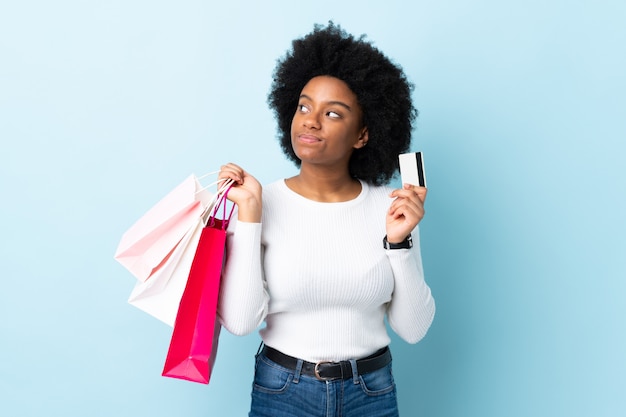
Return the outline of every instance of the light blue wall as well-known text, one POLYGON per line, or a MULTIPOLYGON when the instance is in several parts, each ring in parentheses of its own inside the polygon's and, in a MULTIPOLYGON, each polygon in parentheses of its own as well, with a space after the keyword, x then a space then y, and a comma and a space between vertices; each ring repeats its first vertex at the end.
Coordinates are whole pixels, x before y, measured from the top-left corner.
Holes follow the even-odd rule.
POLYGON ((0 4, 0 184, 3 202, 0 206, 0 416, 244 416, 248 408, 252 361, 259 336, 236 338, 224 332, 213 379, 209 387, 160 377, 171 330, 125 302, 135 281, 112 257, 122 232, 151 205, 190 173, 204 173, 232 159, 267 183, 295 171, 283 158, 274 139, 274 122, 264 103, 274 62, 288 48, 290 40, 331 18, 355 34, 364 33, 404 67, 415 86, 415 102, 420 111, 413 148, 424 150, 430 191, 421 237, 427 278, 437 299, 438 313, 428 337, 416 346, 392 340, 402 415, 439 417, 617 416, 626 415, 626 268, 625 173, 626 105, 626 7, 623 1, 379 1, 307 2, 113 1, 23 1, 0 4))

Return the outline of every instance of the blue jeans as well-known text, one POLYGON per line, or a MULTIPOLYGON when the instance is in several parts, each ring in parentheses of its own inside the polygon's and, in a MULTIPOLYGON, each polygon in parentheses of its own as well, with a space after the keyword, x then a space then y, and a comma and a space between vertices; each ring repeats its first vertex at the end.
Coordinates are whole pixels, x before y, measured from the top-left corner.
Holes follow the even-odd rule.
MULTIPOLYGON (((398 417, 396 390, 392 374, 391 364, 376 371, 362 375, 353 374, 352 378, 341 380, 321 381, 314 377, 300 374, 301 362, 295 370, 287 369, 270 360, 261 353, 256 356, 256 363, 251 406, 249 417, 398 417)), ((354 360, 351 368, 356 369, 354 360)))

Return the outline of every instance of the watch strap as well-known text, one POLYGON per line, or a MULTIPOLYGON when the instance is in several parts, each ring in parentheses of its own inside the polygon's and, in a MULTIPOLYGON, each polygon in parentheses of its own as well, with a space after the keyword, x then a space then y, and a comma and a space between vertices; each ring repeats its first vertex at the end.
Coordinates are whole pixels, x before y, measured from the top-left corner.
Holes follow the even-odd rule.
POLYGON ((388 242, 387 237, 386 235, 383 240, 383 245, 386 250, 401 249, 409 249, 413 247, 413 243, 411 234, 409 234, 402 242, 398 243, 392 243, 388 242))

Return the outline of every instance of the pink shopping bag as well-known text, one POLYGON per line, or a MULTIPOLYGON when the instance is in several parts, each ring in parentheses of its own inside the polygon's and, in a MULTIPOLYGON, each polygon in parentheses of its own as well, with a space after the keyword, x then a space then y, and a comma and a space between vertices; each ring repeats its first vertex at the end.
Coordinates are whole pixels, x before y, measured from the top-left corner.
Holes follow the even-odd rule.
POLYGON ((204 218, 199 218, 191 228, 184 236, 166 260, 153 273, 145 282, 137 281, 128 299, 128 303, 172 327, 174 325, 181 298, 185 288, 191 267, 205 222, 204 218))
MULTIPOLYGON (((221 220, 212 216, 202 231, 184 292, 181 299, 162 375, 200 383, 208 384, 217 352, 218 341, 221 325, 216 318, 218 298, 226 238, 226 229, 230 218, 221 220)), ((225 198, 221 198, 221 205, 225 208, 225 198)))
POLYGON ((185 235, 214 201, 213 195, 202 187, 196 175, 191 175, 162 199, 124 233, 116 251, 114 258, 130 271, 139 281, 146 281, 166 260, 185 235))

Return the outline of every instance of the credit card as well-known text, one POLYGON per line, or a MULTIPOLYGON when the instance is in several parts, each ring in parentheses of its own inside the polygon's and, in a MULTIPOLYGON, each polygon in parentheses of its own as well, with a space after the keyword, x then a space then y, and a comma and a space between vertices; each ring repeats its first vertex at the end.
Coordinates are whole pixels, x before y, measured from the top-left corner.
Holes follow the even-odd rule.
POLYGON ((401 178, 402 184, 406 183, 423 187, 426 187, 426 182, 423 158, 422 152, 415 152, 411 153, 399 154, 399 161, 401 178))

